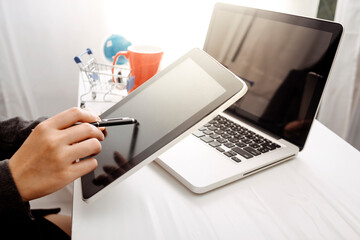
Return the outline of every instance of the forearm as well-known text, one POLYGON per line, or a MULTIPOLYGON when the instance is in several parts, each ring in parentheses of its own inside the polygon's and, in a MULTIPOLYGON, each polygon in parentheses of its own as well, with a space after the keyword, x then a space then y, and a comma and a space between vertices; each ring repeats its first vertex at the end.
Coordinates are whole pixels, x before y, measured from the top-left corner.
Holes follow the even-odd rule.
POLYGON ((0 160, 7 159, 11 158, 11 157, 19 148, 35 127, 42 121, 47 118, 40 118, 34 121, 26 121, 19 117, 15 117, 4 121, 0 121, 0 160))
POLYGON ((23 202, 22 198, 19 193, 8 166, 8 161, 6 160, 0 162, 0 181, 1 185, 0 186, 0 216, 1 226, 6 226, 10 223, 14 224, 19 223, 25 224, 24 223, 30 224, 31 220, 32 220, 29 205, 28 203, 23 202))
MULTIPOLYGON (((38 240, 47 239, 54 239, 48 236, 49 230, 45 229, 43 224, 37 220, 36 216, 30 211, 30 206, 28 202, 24 202, 18 191, 8 166, 8 160, 0 161, 0 230, 0 234, 7 239, 34 239, 38 240)), ((56 213, 61 209, 51 209, 49 210, 40 210, 36 212, 39 220, 42 216, 46 214, 56 213)))

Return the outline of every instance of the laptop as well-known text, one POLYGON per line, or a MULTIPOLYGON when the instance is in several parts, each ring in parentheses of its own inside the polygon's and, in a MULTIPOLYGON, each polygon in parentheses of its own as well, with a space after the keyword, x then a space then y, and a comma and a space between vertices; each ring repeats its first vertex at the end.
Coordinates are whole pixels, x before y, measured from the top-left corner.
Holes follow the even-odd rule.
POLYGON ((239 6, 217 3, 214 7, 203 50, 209 54, 231 71, 245 81, 248 86, 248 92, 242 98, 216 117, 168 150, 155 161, 194 193, 203 193, 248 176, 293 158, 303 149, 313 121, 316 115, 342 33, 342 25, 333 22, 239 6))

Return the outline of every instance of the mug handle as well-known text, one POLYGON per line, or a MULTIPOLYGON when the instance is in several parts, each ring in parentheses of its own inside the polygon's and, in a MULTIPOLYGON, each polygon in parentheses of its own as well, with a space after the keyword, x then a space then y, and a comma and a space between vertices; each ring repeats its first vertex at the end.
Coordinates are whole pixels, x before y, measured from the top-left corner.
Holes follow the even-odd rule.
POLYGON ((121 51, 117 53, 114 57, 112 71, 113 78, 113 82, 116 83, 114 75, 114 67, 116 64, 117 60, 119 56, 126 56, 124 57, 128 58, 128 51, 121 51))

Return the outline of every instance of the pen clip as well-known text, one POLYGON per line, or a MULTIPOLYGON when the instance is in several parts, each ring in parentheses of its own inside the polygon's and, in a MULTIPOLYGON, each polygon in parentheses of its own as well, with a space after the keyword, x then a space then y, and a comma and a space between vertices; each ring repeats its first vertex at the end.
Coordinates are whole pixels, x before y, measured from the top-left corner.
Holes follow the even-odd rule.
POLYGON ((113 118, 105 119, 101 119, 101 122, 107 122, 114 121, 125 120, 129 118, 125 118, 123 117, 121 118, 113 118))

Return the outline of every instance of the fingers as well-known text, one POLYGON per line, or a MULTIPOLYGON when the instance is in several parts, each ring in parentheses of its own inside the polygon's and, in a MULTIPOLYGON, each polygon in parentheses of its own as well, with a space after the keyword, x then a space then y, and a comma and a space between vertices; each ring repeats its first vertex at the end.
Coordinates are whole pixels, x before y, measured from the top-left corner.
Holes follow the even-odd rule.
POLYGON ((78 108, 71 108, 67 110, 58 114, 51 118, 47 120, 50 125, 58 129, 64 129, 70 127, 76 123, 79 122, 91 122, 100 121, 100 117, 94 114, 89 111, 78 108))
POLYGON ((87 139, 94 138, 98 139, 99 141, 103 141, 105 137, 103 132, 98 128, 90 124, 84 123, 82 124, 76 125, 69 128, 63 130, 64 137, 67 144, 72 144, 80 142, 87 139))
POLYGON ((71 169, 73 176, 73 180, 86 174, 96 169, 97 165, 97 160, 94 158, 87 158, 73 164, 70 169, 71 169))
POLYGON ((65 158, 69 160, 68 161, 72 163, 74 160, 84 158, 89 156, 93 156, 97 154, 101 151, 101 145, 99 141, 95 138, 91 138, 70 146, 69 145, 67 150, 66 148, 66 153, 65 158))

